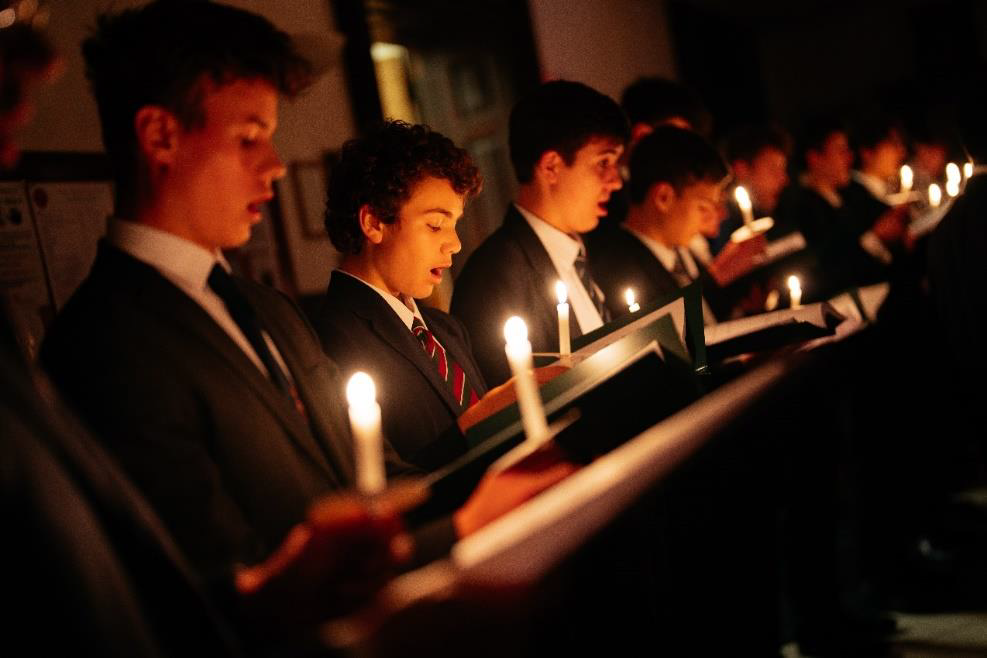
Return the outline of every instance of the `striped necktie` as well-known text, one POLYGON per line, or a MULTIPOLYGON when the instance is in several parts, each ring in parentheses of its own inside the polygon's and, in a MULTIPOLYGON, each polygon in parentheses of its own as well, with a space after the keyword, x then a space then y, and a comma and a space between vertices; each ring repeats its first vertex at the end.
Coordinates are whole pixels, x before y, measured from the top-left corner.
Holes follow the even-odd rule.
POLYGON ((415 317, 412 324, 412 332, 418 339, 426 353, 436 366, 439 376, 449 388, 458 405, 460 411, 464 411, 477 402, 479 398, 468 382, 464 370, 456 361, 449 358, 445 349, 419 318, 415 317))
POLYGON ((580 248, 573 265, 577 275, 580 280, 604 323, 610 322, 612 318, 609 308, 604 304, 605 296, 602 291, 592 278, 588 268, 586 250, 584 245, 580 242, 580 248))

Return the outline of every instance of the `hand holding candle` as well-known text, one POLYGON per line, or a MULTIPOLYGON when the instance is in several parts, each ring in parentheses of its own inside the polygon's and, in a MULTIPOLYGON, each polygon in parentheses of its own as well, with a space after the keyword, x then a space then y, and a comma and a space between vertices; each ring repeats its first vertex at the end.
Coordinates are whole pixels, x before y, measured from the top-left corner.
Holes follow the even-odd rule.
POLYGON ((753 222, 752 202, 746 189, 742 186, 738 185, 735 189, 734 195, 742 214, 744 223, 747 227, 753 222))
POLYGON ((527 328, 521 317, 513 316, 504 324, 504 334, 506 341, 506 353, 514 380, 522 424, 526 437, 530 441, 538 441, 548 433, 547 421, 532 369, 532 349, 527 337, 527 328))
POLYGON ((568 356, 571 352, 569 318, 569 306, 567 302, 567 287, 562 281, 558 281, 555 288, 558 301, 557 309, 558 313, 559 333, 559 351, 561 356, 568 356))
POLYGON ((799 278, 795 275, 790 275, 787 280, 787 284, 789 289, 790 303, 791 308, 800 308, 801 304, 802 291, 799 278))
POLYGON ((381 428, 381 409, 377 402, 375 385, 371 377, 363 372, 357 372, 350 379, 346 388, 346 395, 349 406, 349 417, 353 434, 357 489, 364 495, 371 496, 378 494, 386 488, 386 477, 384 467, 381 428))
POLYGON ((628 306, 629 313, 634 313, 640 310, 640 305, 636 301, 634 292, 632 288, 627 288, 625 292, 625 300, 628 306))

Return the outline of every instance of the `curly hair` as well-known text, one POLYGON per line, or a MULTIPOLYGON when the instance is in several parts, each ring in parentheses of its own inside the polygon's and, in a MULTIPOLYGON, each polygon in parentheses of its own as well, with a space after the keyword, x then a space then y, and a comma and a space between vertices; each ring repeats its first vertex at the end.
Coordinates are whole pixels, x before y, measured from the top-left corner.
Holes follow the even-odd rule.
POLYGON ((401 207, 409 200, 416 185, 429 176, 447 180, 455 191, 467 201, 481 191, 482 183, 480 172, 467 152, 455 146, 450 139, 424 125, 414 125, 395 120, 386 122, 366 137, 349 140, 344 144, 339 162, 333 167, 328 184, 328 199, 325 214, 325 227, 332 243, 341 253, 358 254, 366 241, 359 222, 360 209, 367 205, 381 221, 389 225, 397 220, 401 207))

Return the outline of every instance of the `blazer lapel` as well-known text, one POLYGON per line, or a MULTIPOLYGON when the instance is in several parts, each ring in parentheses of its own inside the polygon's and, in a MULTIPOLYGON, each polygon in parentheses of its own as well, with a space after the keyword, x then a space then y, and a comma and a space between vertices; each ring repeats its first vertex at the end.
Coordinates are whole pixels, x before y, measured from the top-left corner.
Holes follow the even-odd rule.
MULTIPOLYGON (((503 224, 505 230, 511 234, 523 252, 536 273, 534 285, 550 282, 559 279, 559 274, 551 259, 535 232, 513 204, 510 204, 503 224)), ((541 311, 543 316, 542 321, 545 326, 552 326, 558 321, 555 312, 555 300, 552 296, 552 290, 550 286, 544 285, 538 296, 543 302, 541 311)), ((570 305, 570 330, 572 338, 579 338, 583 333, 570 305)))
MULTIPOLYGON (((241 381, 278 420, 298 447, 332 478, 336 478, 323 452, 315 442, 305 421, 283 394, 279 391, 203 308, 151 267, 109 246, 111 266, 124 271, 109 274, 131 282, 136 301, 163 323, 174 326, 178 336, 184 336, 220 357, 235 375, 230 381, 241 381)), ((285 342, 274 339, 280 351, 285 342)))
MULTIPOLYGON (((458 404, 453 398, 450 387, 439 376, 437 367, 426 353, 418 339, 407 328, 398 316, 376 292, 360 282, 344 274, 331 276, 329 295, 342 300, 344 305, 355 314, 368 322, 373 332, 383 341, 418 370, 435 390, 448 407, 455 417, 459 412, 458 404)), ((437 339, 446 347, 447 355, 451 358, 447 345, 438 334, 437 339)), ((434 327, 429 324, 429 329, 434 332, 434 327)))

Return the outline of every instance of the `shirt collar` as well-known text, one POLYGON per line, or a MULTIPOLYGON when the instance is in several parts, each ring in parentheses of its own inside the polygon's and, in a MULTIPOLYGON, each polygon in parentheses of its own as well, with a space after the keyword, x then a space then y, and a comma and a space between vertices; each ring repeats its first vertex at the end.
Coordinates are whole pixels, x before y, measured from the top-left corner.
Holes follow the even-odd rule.
POLYGON ((675 249, 659 242, 633 229, 624 226, 623 228, 642 242, 658 259, 666 271, 672 272, 675 268, 677 257, 677 253, 675 249))
POLYGON ((866 188, 873 196, 879 200, 884 201, 888 195, 887 183, 874 176, 865 173, 861 171, 855 170, 852 173, 852 178, 866 188))
POLYGON ((583 246, 581 241, 556 228, 526 209, 515 203, 515 207, 531 227, 548 253, 557 270, 561 273, 572 268, 575 261, 583 246))
POLYGON ((192 289, 207 290, 207 282, 210 271, 217 262, 229 273, 231 268, 219 250, 210 251, 197 244, 163 230, 132 221, 111 218, 108 228, 108 238, 110 243, 137 259, 174 278, 183 281, 192 289))
POLYGON ((338 269, 334 269, 331 275, 336 277, 337 273, 350 277, 359 282, 367 286, 380 295, 394 311, 398 316, 406 327, 411 330, 415 318, 419 319, 423 325, 425 324, 420 312, 413 298, 403 296, 400 299, 355 275, 338 269))

